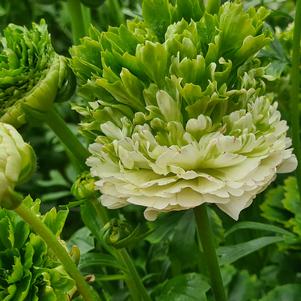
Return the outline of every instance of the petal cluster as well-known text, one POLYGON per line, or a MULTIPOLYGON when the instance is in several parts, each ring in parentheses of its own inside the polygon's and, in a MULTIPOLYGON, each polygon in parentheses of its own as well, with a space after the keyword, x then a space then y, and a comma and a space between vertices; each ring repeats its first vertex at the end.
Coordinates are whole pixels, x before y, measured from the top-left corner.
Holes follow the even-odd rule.
POLYGON ((270 41, 270 34, 264 29, 263 22, 268 13, 264 8, 245 11, 239 2, 226 2, 215 16, 190 7, 196 7, 196 1, 190 0, 183 6, 183 1, 152 0, 143 2, 143 21, 134 20, 118 28, 112 28, 101 34, 92 28, 90 36, 83 39, 81 45, 72 48, 72 68, 79 79, 81 95, 89 102, 89 107, 79 106, 74 108, 83 116, 82 129, 94 142, 90 147, 91 156, 87 162, 93 176, 97 178, 96 187, 102 194, 101 203, 110 208, 117 208, 130 204, 146 206, 145 217, 150 220, 155 219, 159 212, 193 208, 203 203, 213 203, 236 220, 240 211, 250 205, 255 196, 264 189, 275 177, 277 172, 290 172, 296 167, 296 160, 290 148, 291 142, 286 136, 287 128, 286 122, 281 120, 277 105, 265 91, 265 82, 272 79, 266 72, 267 66, 262 66, 255 54, 270 41), (161 10, 160 16, 156 17, 154 10, 160 6, 161 10))
POLYGON ((296 160, 289 148, 291 143, 286 136, 287 126, 285 121, 281 121, 276 102, 271 106, 268 98, 259 97, 254 99, 253 103, 249 103, 247 110, 234 111, 229 115, 224 117, 218 129, 214 128, 210 118, 200 114, 197 119, 189 119, 184 129, 181 123, 173 121, 166 122, 158 135, 154 134, 155 130, 148 125, 132 125, 130 120, 123 120, 124 124, 122 131, 110 122, 102 124, 102 129, 111 142, 102 143, 104 138, 98 138, 90 148, 92 155, 87 162, 91 169, 92 175, 101 179, 95 183, 97 187, 102 193, 101 199, 102 204, 110 208, 117 208, 130 204, 146 206, 145 217, 150 220, 155 219, 160 211, 182 210, 192 208, 206 202, 215 204, 234 219, 238 219, 240 211, 250 205, 255 196, 274 180, 277 172, 290 172, 296 168, 296 160))

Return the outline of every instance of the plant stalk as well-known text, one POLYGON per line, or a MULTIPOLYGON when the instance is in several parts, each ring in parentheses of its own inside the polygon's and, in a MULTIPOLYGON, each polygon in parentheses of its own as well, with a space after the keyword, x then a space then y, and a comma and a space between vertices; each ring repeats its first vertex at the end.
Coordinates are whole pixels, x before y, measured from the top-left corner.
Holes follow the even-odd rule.
POLYGON ((296 174, 300 197, 301 195, 301 151, 299 119, 299 106, 300 76, 300 49, 301 27, 301 0, 297 0, 296 4, 295 21, 294 25, 293 42, 292 64, 291 73, 291 100, 290 104, 291 114, 292 136, 294 151, 296 155, 297 159, 299 163, 297 167, 296 174))
POLYGON ((208 0, 207 3, 206 8, 207 12, 211 14, 215 14, 218 13, 220 5, 221 5, 221 0, 208 0))
POLYGON ((122 24, 125 22, 125 19, 123 14, 121 10, 120 4, 119 4, 118 0, 109 0, 108 3, 111 14, 115 16, 115 21, 116 19, 117 24, 121 25, 122 24))
MULTIPOLYGON (((125 267, 126 273, 126 277, 125 281, 128 288, 133 301, 151 301, 151 300, 146 290, 140 277, 132 260, 125 248, 121 249, 116 249, 113 247, 106 245, 102 244, 104 243, 99 233, 95 233, 97 238, 104 247, 107 251, 111 253, 121 265, 125 267)), ((108 215, 105 209, 99 202, 97 199, 91 199, 87 200, 93 207, 96 213, 96 216, 100 222, 100 224, 105 225, 109 220, 108 215)), ((94 233, 93 229, 90 230, 94 233)))
POLYGON ((227 301, 226 296, 221 275, 217 256, 214 244, 213 233, 209 219, 206 205, 204 204, 195 208, 194 207, 194 212, 196 221, 199 238, 201 242, 205 258, 207 263, 208 271, 211 283, 211 287, 216 301, 227 301))
POLYGON ((39 218, 22 203, 14 210, 24 221, 28 223, 35 232, 45 241, 48 246, 54 253, 60 261, 69 275, 75 280, 79 292, 85 301, 96 301, 101 300, 91 286, 89 286, 83 277, 78 270, 75 264, 70 257, 67 251, 57 239, 55 236, 39 218))
POLYGON ((118 250, 117 249, 117 254, 120 259, 121 263, 126 267, 127 273, 129 277, 125 280, 129 289, 131 296, 133 301, 151 301, 151 299, 145 288, 133 262, 125 248, 122 249, 118 250))
POLYGON ((91 9, 82 4, 81 6, 83 18, 85 29, 85 35, 87 35, 89 31, 90 25, 92 24, 91 13, 91 9))
POLYGON ((77 161, 83 170, 86 169, 85 162, 89 154, 88 150, 81 144, 77 138, 68 127, 65 122, 58 113, 54 107, 45 114, 45 121, 48 125, 58 137, 66 148, 73 156, 77 161))
POLYGON ((80 40, 81 37, 85 36, 85 25, 81 7, 81 3, 80 0, 67 0, 67 3, 70 16, 72 32, 73 42, 75 44, 79 44, 80 40))

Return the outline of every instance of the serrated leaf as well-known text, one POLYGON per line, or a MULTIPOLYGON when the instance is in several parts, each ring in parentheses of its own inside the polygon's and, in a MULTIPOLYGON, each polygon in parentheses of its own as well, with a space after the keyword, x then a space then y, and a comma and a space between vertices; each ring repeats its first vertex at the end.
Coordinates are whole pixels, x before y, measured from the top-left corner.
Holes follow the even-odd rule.
POLYGON ((144 19, 147 24, 157 35, 160 40, 164 40, 164 35, 169 24, 170 26, 172 17, 171 13, 169 1, 167 0, 149 0, 147 1, 143 1, 142 10, 143 15, 144 19))
MULTIPOLYGON (((163 45, 159 43, 155 43, 148 41, 143 45, 139 44, 137 47, 136 54, 140 67, 150 80, 156 83, 160 87, 162 87, 167 70, 167 66, 168 54, 166 49, 163 45)), ((149 1, 144 1, 147 2, 149 1)))
POLYGON ((183 17, 186 21, 190 22, 191 20, 198 21, 202 16, 204 7, 202 7, 202 1, 196 0, 177 0, 176 4, 176 10, 175 14, 177 14, 177 19, 182 19, 183 17))
POLYGON ((264 297, 259 300, 261 301, 300 301, 301 291, 301 285, 299 284, 285 284, 287 285, 280 286, 276 288, 271 291, 264 297))
POLYGON ((161 294, 154 300, 161 301, 171 301, 169 300, 178 301, 207 301, 206 294, 210 287, 208 283, 204 279, 202 275, 194 273, 189 273, 191 274, 186 274, 174 277, 163 284, 161 288, 161 294))
POLYGON ((52 232, 55 236, 59 236, 60 235, 62 231, 68 215, 69 211, 67 210, 61 210, 57 212, 56 208, 53 208, 45 214, 43 218, 43 222, 52 232))
POLYGON ((75 232, 70 238, 67 243, 67 244, 70 250, 72 246, 75 245, 80 249, 80 253, 83 254, 84 254, 94 249, 94 239, 91 235, 91 231, 88 228, 84 227, 75 232))
POLYGON ((287 221, 288 217, 288 213, 284 209, 282 203, 282 201, 284 197, 284 190, 283 186, 279 186, 275 188, 270 190, 266 193, 266 197, 265 200, 260 207, 263 213, 262 214, 266 219, 280 223, 284 223, 287 221))
POLYGON ((10 219, 7 217, 5 217, 0 220, 0 230, 1 228, 0 235, 0 242, 4 247, 4 249, 11 249, 14 244, 15 239, 14 235, 14 231, 13 226, 10 219))

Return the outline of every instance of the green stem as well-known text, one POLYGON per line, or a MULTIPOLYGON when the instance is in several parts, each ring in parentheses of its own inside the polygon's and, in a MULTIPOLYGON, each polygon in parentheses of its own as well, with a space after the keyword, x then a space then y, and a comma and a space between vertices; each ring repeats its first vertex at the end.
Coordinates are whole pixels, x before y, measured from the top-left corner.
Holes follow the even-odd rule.
POLYGON ((92 24, 91 15, 91 10, 90 8, 85 6, 86 5, 81 5, 83 18, 85 29, 85 34, 87 35, 89 31, 90 25, 92 24))
POLYGON ((205 9, 204 0, 199 0, 199 3, 200 7, 202 10, 203 12, 205 9))
POLYGON ((83 146, 72 132, 68 127, 65 122, 57 112, 54 107, 45 114, 45 121, 47 124, 59 138, 66 148, 74 157, 79 163, 82 169, 86 169, 85 162, 89 154, 88 150, 83 146))
POLYGON ((133 301, 151 301, 151 299, 148 293, 145 288, 133 262, 128 253, 126 249, 125 250, 124 248, 117 251, 121 262, 126 268, 127 270, 127 277, 126 281, 133 301))
POLYGON ((19 204, 21 205, 14 210, 24 221, 28 223, 35 232, 45 241, 48 246, 55 254, 62 264, 69 275, 75 280, 79 293, 81 294, 85 301, 93 301, 100 300, 93 288, 88 285, 84 278, 80 273, 77 268, 75 264, 70 257, 67 251, 57 239, 55 236, 34 213, 27 208, 24 204, 19 204))
POLYGON ((81 37, 85 36, 85 27, 84 20, 82 12, 80 0, 67 0, 67 3, 71 21, 72 32, 73 42, 75 44, 79 44, 80 40, 81 37))
POLYGON ((219 267, 218 260, 214 244, 213 234, 212 230, 207 211, 207 208, 205 204, 201 205, 201 206, 194 208, 194 212, 197 226, 198 230, 198 234, 203 248, 204 256, 206 259, 208 270, 209 276, 211 281, 211 285, 213 292, 216 301, 226 301, 226 297, 224 289, 221 275, 219 267))
POLYGON ((108 3, 111 14, 115 16, 116 21, 119 25, 124 23, 125 21, 124 15, 123 14, 121 10, 120 4, 119 4, 118 0, 109 0, 108 3))
POLYGON ((206 8, 207 12, 211 14, 215 14, 218 13, 220 5, 221 5, 221 0, 208 0, 207 3, 206 8))
MULTIPOLYGON (((99 231, 96 232, 95 229, 91 229, 92 233, 95 233, 96 238, 97 238, 102 246, 109 252, 113 255, 120 264, 120 265, 125 267, 126 273, 126 277, 125 281, 126 283, 133 301, 151 301, 151 300, 146 290, 140 277, 132 260, 125 248, 121 249, 116 249, 107 245, 105 245, 99 231)), ((109 221, 108 215, 105 209, 99 202, 97 199, 91 199, 86 201, 90 203, 88 205, 92 206, 96 214, 96 218, 99 220, 99 224, 104 225, 109 221)))
POLYGON ((299 106, 300 68, 300 49, 301 27, 301 0, 297 0, 296 5, 295 19, 293 39, 292 69, 291 70, 291 107, 290 105, 291 113, 292 135, 294 149, 297 159, 299 163, 296 170, 297 180, 300 195, 301 197, 301 145, 300 141, 299 116, 299 106))

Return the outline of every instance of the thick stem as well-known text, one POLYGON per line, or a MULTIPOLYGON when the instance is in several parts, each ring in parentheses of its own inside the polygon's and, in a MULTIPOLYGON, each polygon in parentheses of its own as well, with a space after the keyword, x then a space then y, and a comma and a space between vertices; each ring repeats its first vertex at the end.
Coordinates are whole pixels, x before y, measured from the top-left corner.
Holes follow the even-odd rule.
POLYGON ((85 27, 85 34, 87 35, 89 31, 90 25, 92 24, 91 13, 91 9, 82 4, 81 6, 82 10, 83 19, 85 27))
POLYGON ((24 205, 20 204, 21 205, 14 210, 24 221, 28 223, 35 232, 45 241, 48 246, 54 253, 60 261, 69 275, 75 280, 79 293, 81 294, 85 301, 96 301, 100 300, 95 291, 87 283, 84 278, 80 273, 77 268, 75 264, 70 257, 67 251, 57 239, 53 233, 49 230, 37 216, 24 205))
POLYGON ((79 163, 82 169, 86 169, 85 162, 89 154, 88 150, 83 146, 72 132, 68 127, 65 122, 60 116, 57 112, 54 107, 45 114, 45 121, 48 125, 58 137, 66 148, 73 156, 79 163))
POLYGON ((224 289, 221 275, 220 271, 213 238, 213 234, 207 211, 206 204, 201 205, 201 206, 194 208, 194 212, 199 236, 203 249, 204 254, 206 259, 212 290, 216 301, 226 301, 226 297, 224 289))
POLYGON ((124 248, 117 251, 118 252, 118 256, 125 267, 126 267, 127 271, 127 279, 125 280, 129 289, 131 296, 133 301, 151 301, 151 299, 145 288, 132 260, 129 255, 126 249, 125 250, 124 248))
POLYGON ((78 44, 80 40, 81 37, 85 36, 85 27, 84 20, 82 12, 80 0, 67 0, 67 3, 71 21, 72 32, 73 42, 74 44, 78 44))
POLYGON ((207 12, 211 14, 215 14, 218 13, 220 5, 221 5, 221 0, 208 0, 207 3, 206 8, 207 12))
POLYGON ((301 0, 297 0, 296 4, 295 21, 294 25, 293 44, 292 64, 291 73, 291 100, 290 104, 291 114, 292 136, 293 141, 294 151, 297 157, 299 163, 296 171, 298 187, 301 196, 301 145, 300 141, 299 116, 299 108, 300 74, 300 49, 301 27, 301 0))

